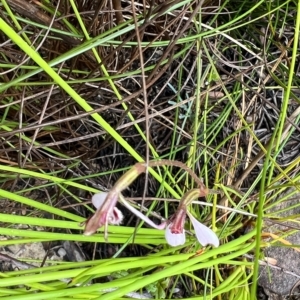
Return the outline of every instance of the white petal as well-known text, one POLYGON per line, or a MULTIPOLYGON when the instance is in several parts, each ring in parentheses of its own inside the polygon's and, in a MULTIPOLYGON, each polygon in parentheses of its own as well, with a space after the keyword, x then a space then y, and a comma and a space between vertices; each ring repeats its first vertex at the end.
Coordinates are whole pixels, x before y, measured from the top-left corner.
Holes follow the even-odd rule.
POLYGON ((100 193, 98 193, 92 196, 92 202, 95 208, 98 209, 102 206, 105 200, 108 193, 104 192, 100 193))
POLYGON ((193 225, 195 232, 197 238, 199 242, 202 246, 205 246, 209 244, 215 246, 213 247, 218 247, 219 245, 219 240, 216 234, 210 229, 206 226, 201 223, 188 212, 188 215, 193 225))
POLYGON ((185 234, 185 230, 183 229, 182 233, 172 233, 170 229, 170 226, 173 224, 169 224, 166 229, 165 232, 165 236, 166 240, 169 245, 174 247, 179 246, 185 244, 186 239, 185 234))
POLYGON ((134 214, 145 222, 152 227, 157 229, 161 230, 165 229, 166 223, 164 222, 158 225, 156 224, 152 221, 146 216, 138 210, 136 209, 128 203, 125 199, 126 198, 120 197, 119 199, 122 204, 129 210, 134 214))

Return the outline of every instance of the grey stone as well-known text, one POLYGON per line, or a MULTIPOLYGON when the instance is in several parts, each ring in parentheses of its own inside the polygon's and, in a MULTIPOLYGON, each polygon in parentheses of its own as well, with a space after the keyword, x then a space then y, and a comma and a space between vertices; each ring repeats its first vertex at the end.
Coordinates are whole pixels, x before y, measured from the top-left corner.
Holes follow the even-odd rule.
MULTIPOLYGON (((299 298, 292 298, 295 299, 300 299, 300 291, 297 285, 299 283, 300 288, 300 253, 293 248, 284 246, 279 240, 276 244, 266 248, 264 252, 265 257, 273 258, 277 262, 273 265, 265 266, 261 266, 260 271, 260 275, 258 284, 264 288, 266 294, 270 295, 268 299, 288 299, 291 291, 294 296, 299 298)), ((268 211, 273 213, 273 216, 286 217, 300 214, 300 193, 289 200, 280 203, 268 211), (286 211, 277 213, 276 211, 287 209, 286 211), (288 209, 293 206, 294 208, 288 209)), ((264 232, 269 232, 280 236, 296 227, 300 228, 300 226, 295 223, 285 221, 282 226, 269 221, 265 221, 264 232)), ((294 245, 300 245, 300 231, 297 231, 284 239, 294 245)))

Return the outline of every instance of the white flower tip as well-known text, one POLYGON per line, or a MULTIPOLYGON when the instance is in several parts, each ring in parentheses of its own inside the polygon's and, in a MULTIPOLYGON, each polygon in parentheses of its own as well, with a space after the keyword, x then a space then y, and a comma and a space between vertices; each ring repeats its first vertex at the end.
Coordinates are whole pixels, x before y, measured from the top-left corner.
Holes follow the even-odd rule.
POLYGON ((185 234, 185 230, 183 229, 184 230, 180 233, 172 233, 170 229, 170 226, 173 224, 169 224, 166 229, 165 232, 165 237, 167 242, 170 246, 174 247, 182 245, 184 245, 186 240, 185 234))
POLYGON ((165 222, 164 220, 161 224, 157 225, 157 227, 156 228, 160 230, 164 230, 166 228, 167 224, 166 220, 165 222))
POLYGON ((219 240, 216 234, 212 231, 212 233, 210 235, 209 239, 205 239, 207 240, 200 242, 202 241, 199 241, 203 246, 210 245, 214 246, 215 248, 219 247, 219 240))
POLYGON ((90 236, 95 232, 85 231, 84 231, 83 234, 85 236, 90 236))
POLYGON ((92 202, 95 208, 98 209, 102 206, 108 194, 109 193, 103 192, 102 193, 98 193, 93 195, 92 198, 92 202))
POLYGON ((195 218, 190 214, 189 215, 189 216, 194 228, 196 236, 199 242, 202 246, 213 245, 211 246, 218 247, 219 245, 219 240, 216 234, 216 233, 206 226, 201 223, 195 218))

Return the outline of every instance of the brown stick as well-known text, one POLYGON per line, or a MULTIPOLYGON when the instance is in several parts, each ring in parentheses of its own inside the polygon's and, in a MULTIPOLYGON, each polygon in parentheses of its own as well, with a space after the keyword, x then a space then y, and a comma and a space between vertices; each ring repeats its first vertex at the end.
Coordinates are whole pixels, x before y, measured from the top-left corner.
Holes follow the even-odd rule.
POLYGON ((118 25, 121 23, 125 22, 123 17, 121 4, 120 0, 112 0, 113 7, 114 11, 115 9, 116 21, 118 25))

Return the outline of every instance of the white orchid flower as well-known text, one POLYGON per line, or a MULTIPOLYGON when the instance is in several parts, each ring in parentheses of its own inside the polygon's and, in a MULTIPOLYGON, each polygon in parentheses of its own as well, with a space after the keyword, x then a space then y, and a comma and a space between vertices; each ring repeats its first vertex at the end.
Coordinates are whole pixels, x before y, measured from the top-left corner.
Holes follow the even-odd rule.
POLYGON ((197 239, 202 246, 212 245, 215 247, 219 247, 219 240, 216 234, 210 229, 206 226, 199 222, 187 209, 194 199, 196 199, 205 195, 206 191, 204 191, 200 188, 196 189, 192 189, 185 194, 181 200, 177 210, 171 220, 170 224, 167 226, 165 234, 166 239, 169 245, 176 246, 183 245, 186 240, 184 226, 187 214, 192 223, 197 239))

